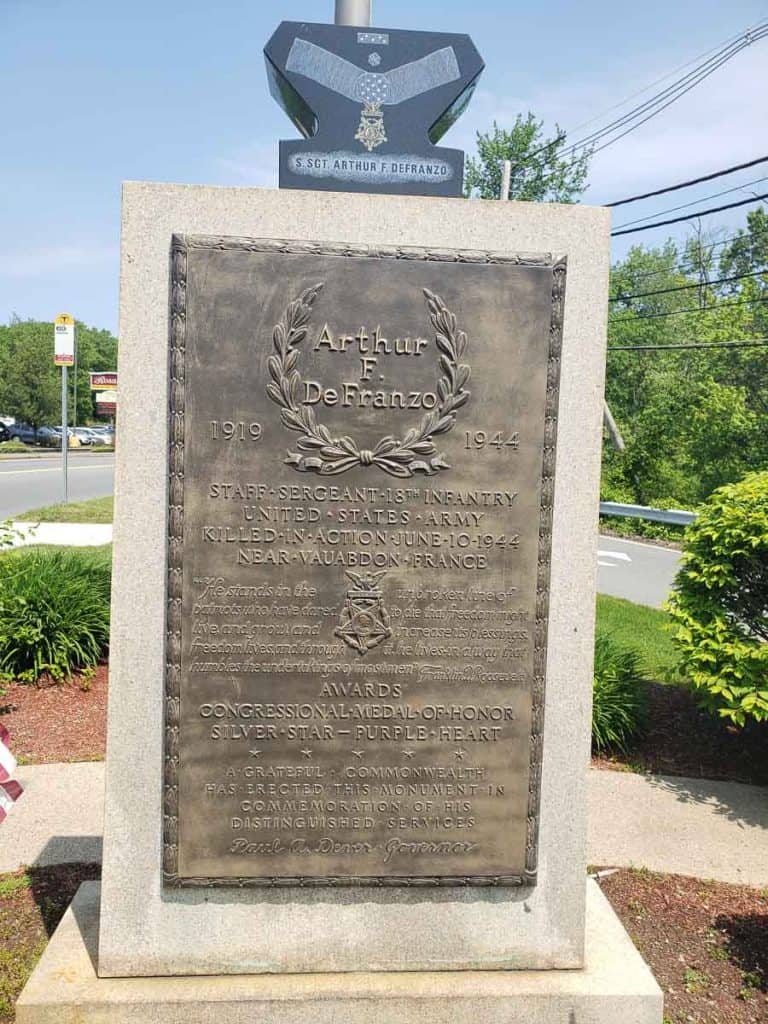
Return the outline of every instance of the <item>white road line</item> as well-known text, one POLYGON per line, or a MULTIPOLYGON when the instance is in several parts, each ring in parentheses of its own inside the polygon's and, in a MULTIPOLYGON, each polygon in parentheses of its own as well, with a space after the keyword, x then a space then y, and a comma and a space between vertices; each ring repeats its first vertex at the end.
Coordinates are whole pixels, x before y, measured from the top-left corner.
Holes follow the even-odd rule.
POLYGON ((631 562, 632 560, 630 556, 624 552, 603 550, 599 549, 598 552, 598 558, 608 558, 620 561, 631 562))
MULTIPOLYGON (((17 475, 23 474, 53 472, 62 473, 62 469, 59 465, 58 467, 43 469, 30 469, 22 470, 0 471, 0 476, 17 475)), ((69 466, 68 472, 109 468, 102 466, 69 466)))

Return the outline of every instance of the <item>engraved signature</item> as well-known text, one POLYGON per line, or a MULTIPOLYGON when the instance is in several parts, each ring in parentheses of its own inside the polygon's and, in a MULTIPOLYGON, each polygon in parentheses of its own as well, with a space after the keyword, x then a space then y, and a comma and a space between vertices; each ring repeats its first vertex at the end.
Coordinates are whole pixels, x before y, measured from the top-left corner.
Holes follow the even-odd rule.
POLYGON ((242 838, 234 839, 230 846, 229 853, 235 855, 266 856, 314 855, 338 856, 342 855, 363 856, 378 852, 383 853, 383 863, 389 863, 393 857, 405 855, 410 857, 467 855, 480 849, 480 844, 466 841, 440 840, 429 840, 409 841, 396 838, 389 839, 384 845, 363 841, 342 841, 327 836, 313 842, 303 839, 293 839, 288 844, 279 839, 260 841, 252 841, 242 838))
POLYGON ((229 850, 230 854, 250 855, 363 855, 372 853, 379 847, 375 844, 365 841, 341 841, 328 837, 323 837, 313 843, 303 838, 293 839, 288 844, 279 839, 253 842, 243 838, 234 839, 229 850))
POLYGON ((384 863, 388 863, 394 855, 421 856, 453 856, 459 854, 468 854, 478 849, 480 844, 463 841, 437 840, 409 841, 393 838, 386 841, 384 863))

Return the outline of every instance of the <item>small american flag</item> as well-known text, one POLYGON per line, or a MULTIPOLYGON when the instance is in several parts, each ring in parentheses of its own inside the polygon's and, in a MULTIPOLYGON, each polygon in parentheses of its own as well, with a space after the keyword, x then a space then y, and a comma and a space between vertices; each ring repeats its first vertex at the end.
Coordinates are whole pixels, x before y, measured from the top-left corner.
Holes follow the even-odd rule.
POLYGON ((0 823, 2 823, 13 808, 16 801, 23 792, 21 785, 11 778, 17 767, 17 763, 8 746, 9 734, 6 728, 0 724, 0 823))

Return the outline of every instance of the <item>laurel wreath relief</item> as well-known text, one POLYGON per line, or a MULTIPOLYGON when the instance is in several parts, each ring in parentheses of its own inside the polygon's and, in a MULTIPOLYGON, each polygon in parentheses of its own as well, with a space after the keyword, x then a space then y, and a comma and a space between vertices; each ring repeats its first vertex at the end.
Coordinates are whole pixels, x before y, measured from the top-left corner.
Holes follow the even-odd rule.
POLYGON ((281 419, 286 428, 301 435, 296 443, 299 452, 289 452, 285 461, 299 471, 330 475, 339 474, 358 466, 376 466, 392 476, 406 478, 420 472, 430 475, 450 467, 443 453, 438 454, 433 438, 451 430, 455 423, 457 410, 467 402, 470 393, 465 386, 470 376, 470 365, 459 362, 467 346, 467 335, 457 328, 456 319, 439 296, 424 287, 423 291, 440 355, 441 376, 437 383, 438 405, 424 415, 418 427, 410 429, 401 440, 389 435, 381 438, 373 449, 361 449, 350 436, 333 438, 325 426, 317 422, 314 410, 296 401, 303 380, 298 370, 298 346, 306 339, 312 306, 324 285, 319 283, 307 289, 289 305, 273 331, 274 354, 269 358, 268 367, 271 380, 267 385, 268 396, 281 408, 281 419))

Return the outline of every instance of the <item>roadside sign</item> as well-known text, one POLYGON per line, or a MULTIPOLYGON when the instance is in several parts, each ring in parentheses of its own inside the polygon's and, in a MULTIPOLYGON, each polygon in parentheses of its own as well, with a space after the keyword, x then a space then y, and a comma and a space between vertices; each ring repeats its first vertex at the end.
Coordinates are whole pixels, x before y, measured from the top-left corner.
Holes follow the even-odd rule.
POLYGON ((68 314, 60 314, 54 320, 54 364, 58 366, 70 366, 75 364, 75 322, 73 317, 68 314))
POLYGON ((103 391, 116 390, 118 385, 118 376, 117 372, 90 372, 90 389, 93 391, 103 391))
POLYGON ((116 413, 117 401, 117 389, 99 392, 95 396, 96 411, 100 414, 114 415, 116 413))

